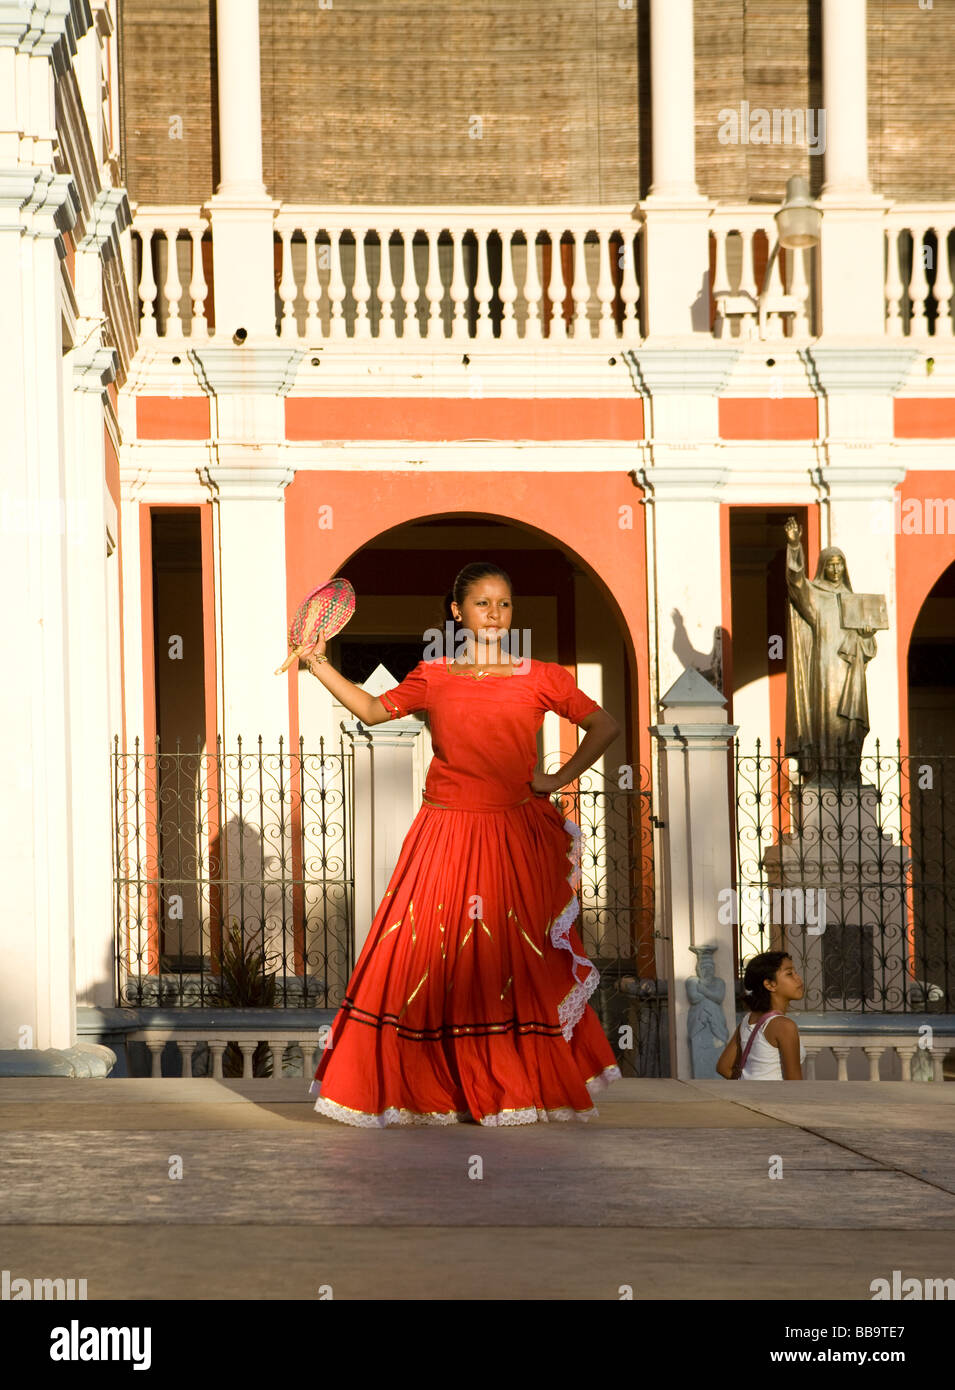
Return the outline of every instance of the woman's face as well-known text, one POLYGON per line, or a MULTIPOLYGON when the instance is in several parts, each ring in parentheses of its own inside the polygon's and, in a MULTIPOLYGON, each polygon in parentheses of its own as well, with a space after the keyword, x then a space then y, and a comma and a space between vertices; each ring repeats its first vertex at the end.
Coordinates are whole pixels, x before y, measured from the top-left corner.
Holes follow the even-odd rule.
POLYGON ((474 633, 479 646, 495 649, 510 627, 512 619, 511 587, 503 580, 495 575, 476 580, 470 587, 462 604, 452 603, 451 608, 454 616, 464 627, 474 633))
POLYGON ((824 578, 830 582, 837 583, 841 583, 844 578, 845 572, 845 565, 843 559, 839 556, 830 556, 827 560, 824 570, 824 578))
POLYGON ((778 994, 782 994, 784 998, 793 1000, 802 998, 804 993, 804 982, 795 970, 792 960, 787 958, 780 966, 774 981, 765 981, 767 989, 774 989, 778 994))

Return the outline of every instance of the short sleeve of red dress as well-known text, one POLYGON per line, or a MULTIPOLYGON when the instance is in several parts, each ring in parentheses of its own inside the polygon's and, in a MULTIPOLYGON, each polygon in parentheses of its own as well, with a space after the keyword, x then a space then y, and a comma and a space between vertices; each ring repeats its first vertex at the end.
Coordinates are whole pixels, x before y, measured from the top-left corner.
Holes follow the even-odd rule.
POLYGON ((555 711, 577 725, 591 713, 601 708, 599 704, 586 695, 577 685, 565 668, 556 663, 543 663, 540 685, 541 701, 545 708, 555 711))
POLYGON ((396 686, 379 696, 391 718, 404 717, 413 713, 427 709, 427 663, 423 660, 396 686))

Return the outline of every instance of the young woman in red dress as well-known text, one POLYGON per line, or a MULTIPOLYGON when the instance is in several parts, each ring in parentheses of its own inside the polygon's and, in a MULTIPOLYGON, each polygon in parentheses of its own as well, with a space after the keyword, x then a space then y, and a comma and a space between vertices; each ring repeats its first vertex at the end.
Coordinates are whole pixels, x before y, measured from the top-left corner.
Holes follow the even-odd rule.
POLYGON ((480 561, 461 570, 448 599, 469 657, 422 660, 399 685, 377 698, 345 679, 324 657, 323 639, 303 655, 318 680, 366 726, 426 710, 433 746, 423 799, 347 987, 311 1087, 317 1112, 348 1124, 374 1126, 467 1123, 506 1125, 591 1117, 594 1093, 622 1075, 596 1014, 587 1002, 599 979, 576 930, 580 830, 561 815, 549 796, 581 775, 620 733, 616 720, 582 692, 562 666, 500 651, 512 618, 511 582, 500 568, 480 561), (588 731, 575 755, 553 776, 536 772, 538 731, 546 710, 555 710, 588 731))

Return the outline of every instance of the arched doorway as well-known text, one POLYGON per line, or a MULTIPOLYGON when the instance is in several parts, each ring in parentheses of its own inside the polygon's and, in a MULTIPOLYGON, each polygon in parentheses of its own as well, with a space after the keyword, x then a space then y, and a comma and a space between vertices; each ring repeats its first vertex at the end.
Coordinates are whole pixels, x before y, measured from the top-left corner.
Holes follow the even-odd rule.
POLYGON ((943 571, 923 601, 911 633, 907 660, 910 814, 912 861, 913 972, 915 979, 915 1005, 935 1012, 951 1009, 955 994, 955 561, 943 571))

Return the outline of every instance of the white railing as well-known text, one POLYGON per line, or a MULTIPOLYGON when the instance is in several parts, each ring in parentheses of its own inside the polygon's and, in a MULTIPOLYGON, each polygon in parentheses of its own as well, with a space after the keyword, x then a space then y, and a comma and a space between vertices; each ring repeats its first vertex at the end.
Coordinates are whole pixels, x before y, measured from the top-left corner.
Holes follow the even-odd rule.
MULTIPOLYGON (((183 1078, 192 1076, 191 1057, 195 1049, 207 1044, 211 1057, 210 1075, 218 1078, 223 1076, 222 1057, 229 1042, 238 1046, 243 1058, 243 1076, 251 1079, 253 1056, 260 1041, 266 1042, 271 1050, 272 1064, 271 1080, 281 1081, 286 1047, 300 1047, 302 1054, 302 1077, 311 1077, 322 1049, 328 1044, 329 1024, 307 1029, 299 1025, 283 1028, 278 1018, 275 1025, 248 1031, 201 1028, 141 1028, 127 1033, 127 1043, 144 1042, 151 1055, 151 1077, 160 1077, 162 1053, 168 1042, 178 1047, 183 1078)), ((917 1032, 889 1038, 875 1026, 870 1032, 805 1033, 802 1038, 806 1051, 805 1080, 828 1079, 816 1076, 818 1056, 830 1051, 835 1060, 836 1081, 863 1080, 880 1081, 880 1063, 885 1052, 897 1055, 902 1081, 929 1080, 943 1082, 944 1057, 955 1041, 951 1036, 925 1049, 917 1032), (868 1070, 868 1075, 849 1077, 850 1059, 854 1054, 862 1066, 852 1066, 855 1072, 868 1070)))
MULTIPOLYGON (((639 229, 629 208, 458 208, 451 212, 428 208, 372 207, 322 209, 284 206, 276 216, 276 336, 302 342, 445 340, 452 343, 521 342, 640 341, 639 229)), ((201 251, 204 234, 209 241, 209 217, 197 208, 150 208, 137 212, 132 229, 139 242, 137 292, 141 303, 141 337, 208 337, 209 325, 204 302, 209 291, 201 251)))
POLYGON ((841 1032, 823 1033, 806 1031, 801 1036, 806 1052, 804 1074, 806 1080, 831 1079, 816 1076, 819 1054, 831 1053, 835 1061, 837 1081, 859 1080, 880 1081, 880 1067, 883 1054, 893 1052, 898 1059, 901 1081, 926 1080, 929 1069, 933 1081, 942 1082, 945 1056, 954 1043, 951 1037, 927 1048, 921 1046, 922 1040, 917 1032, 889 1039, 876 1025, 870 1032, 852 1031, 851 1035, 841 1032), (859 1071, 867 1068, 868 1075, 849 1077, 850 1060, 853 1056, 863 1064, 852 1069, 859 1071))
POLYGON ((716 308, 713 336, 720 338, 779 340, 785 338, 803 338, 817 334, 814 300, 816 249, 793 251, 779 247, 772 207, 719 205, 710 215, 710 231, 715 247, 715 269, 712 292, 716 308))
POLYGON ((459 343, 471 342, 638 341, 639 279, 631 208, 456 208, 453 212, 399 207, 343 207, 330 210, 284 207, 275 219, 276 234, 281 243, 279 336, 310 341, 441 339, 459 343))
POLYGON ((952 339, 955 316, 953 298, 952 253, 955 248, 955 203, 934 204, 895 204, 886 215, 886 334, 891 337, 935 338, 952 339))
POLYGON ((132 296, 141 302, 139 329, 140 341, 148 342, 160 337, 174 338, 182 336, 204 341, 210 336, 206 302, 210 289, 204 274, 202 247, 205 236, 208 261, 211 267, 211 225, 207 212, 194 207, 151 207, 135 213, 132 228, 136 250, 132 275, 139 282, 131 285, 132 296))
MULTIPOLYGON (((381 206, 322 208, 285 206, 275 216, 275 300, 277 337, 310 345, 343 341, 554 344, 639 342, 651 287, 642 284, 640 229, 629 207, 457 208, 453 210, 381 206)), ((820 248, 795 251, 779 248, 772 206, 719 204, 709 214, 715 338, 770 341, 818 336, 824 315, 817 291, 820 248)), ((204 207, 150 207, 135 212, 132 230, 137 251, 130 290, 140 300, 140 341, 183 337, 204 340, 212 333, 212 224, 204 207)), ((955 330, 955 203, 892 205, 885 214, 885 332, 889 338, 951 339, 955 330)))
POLYGON ((330 1033, 330 1024, 311 1029, 280 1027, 280 1019, 274 1027, 267 1027, 260 1036, 238 1031, 217 1033, 209 1029, 153 1028, 132 1031, 127 1034, 126 1043, 144 1042, 151 1056, 151 1078, 160 1078, 162 1054, 168 1042, 172 1042, 179 1051, 182 1078, 192 1078, 192 1054, 198 1047, 208 1046, 211 1062, 209 1074, 214 1078, 223 1078, 223 1055, 230 1042, 237 1046, 243 1058, 243 1078, 253 1078, 253 1058, 260 1041, 268 1043, 272 1061, 271 1080, 283 1080, 283 1061, 286 1047, 301 1048, 303 1060, 303 1075, 312 1076, 322 1049, 327 1045, 330 1033))

